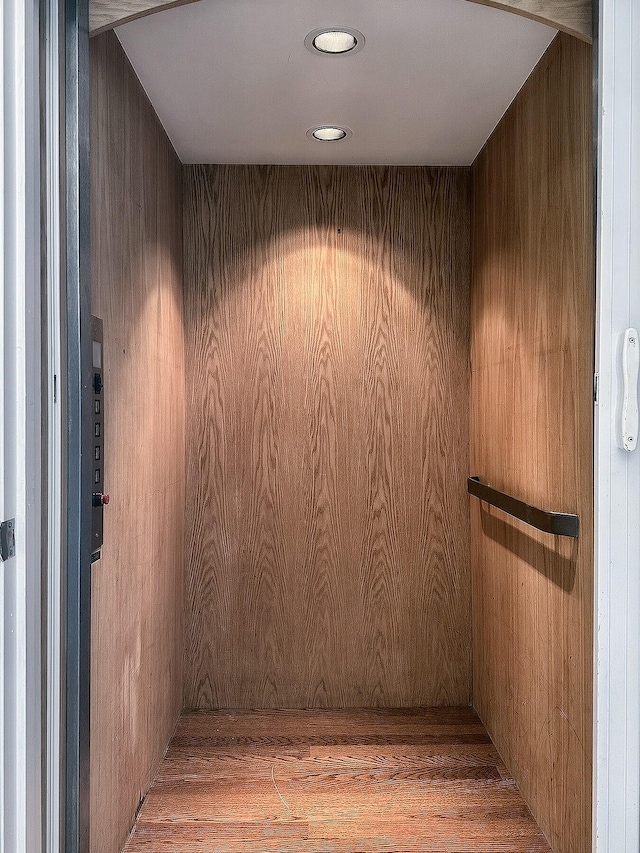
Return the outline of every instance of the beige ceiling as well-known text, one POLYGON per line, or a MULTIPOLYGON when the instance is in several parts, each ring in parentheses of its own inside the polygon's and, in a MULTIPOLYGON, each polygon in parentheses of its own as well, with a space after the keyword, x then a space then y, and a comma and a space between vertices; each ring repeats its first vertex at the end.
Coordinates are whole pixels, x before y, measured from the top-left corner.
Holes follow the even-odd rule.
POLYGON ((202 0, 132 21, 116 31, 179 156, 185 162, 258 163, 470 164, 555 34, 555 30, 518 15, 461 0, 202 0), (303 46, 306 34, 319 26, 353 26, 365 34, 366 46, 356 54, 337 57, 314 55, 303 46), (348 126, 353 135, 341 143, 320 143, 308 138, 307 129, 323 124, 348 126))

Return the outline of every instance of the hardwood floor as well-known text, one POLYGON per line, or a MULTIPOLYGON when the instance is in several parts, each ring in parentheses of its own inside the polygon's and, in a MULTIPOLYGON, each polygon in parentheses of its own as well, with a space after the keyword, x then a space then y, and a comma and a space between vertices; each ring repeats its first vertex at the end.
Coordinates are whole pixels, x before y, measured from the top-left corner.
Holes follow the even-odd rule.
POLYGON ((470 708, 375 710, 198 712, 183 715, 143 806, 124 853, 299 853, 415 851, 437 853, 551 853, 544 838, 477 716, 470 708))

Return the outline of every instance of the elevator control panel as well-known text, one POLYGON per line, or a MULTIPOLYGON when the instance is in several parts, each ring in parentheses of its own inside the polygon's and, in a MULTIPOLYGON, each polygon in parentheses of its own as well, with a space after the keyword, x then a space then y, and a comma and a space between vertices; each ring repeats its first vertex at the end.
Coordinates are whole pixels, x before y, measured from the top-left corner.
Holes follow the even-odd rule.
POLYGON ((104 508, 109 502, 109 497, 104 490, 104 396, 103 373, 104 366, 103 353, 103 325, 102 320, 96 317, 92 317, 92 389, 93 406, 91 414, 92 428, 92 476, 93 480, 92 501, 92 562, 98 561, 103 541, 103 518, 104 508))

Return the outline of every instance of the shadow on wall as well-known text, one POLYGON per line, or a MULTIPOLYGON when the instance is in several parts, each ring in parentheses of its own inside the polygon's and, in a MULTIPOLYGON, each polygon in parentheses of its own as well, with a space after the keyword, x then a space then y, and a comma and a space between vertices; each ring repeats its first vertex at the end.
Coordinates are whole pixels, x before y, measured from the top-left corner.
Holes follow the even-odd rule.
POLYGON ((579 544, 577 539, 547 535, 548 545, 517 527, 517 524, 500 518, 492 512, 481 508, 481 521, 483 533, 528 564, 566 592, 572 592, 574 587, 579 549, 579 544))

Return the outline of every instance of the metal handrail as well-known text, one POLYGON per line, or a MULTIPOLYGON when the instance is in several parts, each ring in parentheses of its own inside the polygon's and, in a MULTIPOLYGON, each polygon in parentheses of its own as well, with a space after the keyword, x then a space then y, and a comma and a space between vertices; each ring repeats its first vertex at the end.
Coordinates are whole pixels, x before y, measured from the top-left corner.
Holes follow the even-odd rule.
POLYGON ((470 494, 491 505, 546 533, 574 538, 579 537, 579 519, 577 515, 573 514, 546 511, 534 506, 527 504, 480 481, 480 477, 469 477, 467 483, 467 487, 470 494))

